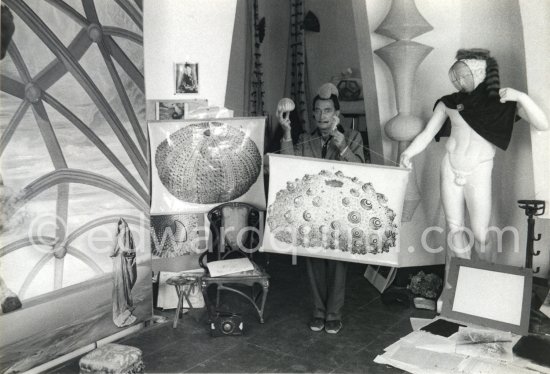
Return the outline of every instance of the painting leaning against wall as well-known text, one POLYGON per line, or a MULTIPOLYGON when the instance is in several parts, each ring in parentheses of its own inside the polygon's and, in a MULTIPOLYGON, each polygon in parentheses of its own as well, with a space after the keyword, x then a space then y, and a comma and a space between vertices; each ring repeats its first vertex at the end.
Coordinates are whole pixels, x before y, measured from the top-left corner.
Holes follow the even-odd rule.
POLYGON ((0 162, 2 214, 0 260, 3 281, 2 290, 9 290, 20 302, 20 308, 15 307, 0 315, 0 373, 22 372, 150 318, 152 313, 150 227, 143 63, 142 12, 136 2, 125 0, 113 2, 28 2, 4 0, 13 17, 15 30, 5 58, 0 62, 0 162))

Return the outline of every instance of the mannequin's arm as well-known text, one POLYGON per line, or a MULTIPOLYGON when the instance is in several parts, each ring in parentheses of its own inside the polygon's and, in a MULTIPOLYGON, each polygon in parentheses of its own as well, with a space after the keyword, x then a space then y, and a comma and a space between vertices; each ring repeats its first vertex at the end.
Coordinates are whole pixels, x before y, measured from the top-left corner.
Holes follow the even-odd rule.
POLYGON ((519 104, 518 114, 525 119, 535 128, 540 131, 546 131, 549 127, 548 120, 545 114, 542 110, 527 94, 511 88, 504 88, 498 91, 501 98, 500 102, 515 101, 519 104))
POLYGON ((411 158, 415 156, 424 150, 432 140, 444 124, 447 117, 445 110, 445 104, 440 101, 437 105, 431 118, 428 122, 425 129, 419 134, 405 151, 401 154, 400 161, 401 166, 409 168, 411 167, 411 158))

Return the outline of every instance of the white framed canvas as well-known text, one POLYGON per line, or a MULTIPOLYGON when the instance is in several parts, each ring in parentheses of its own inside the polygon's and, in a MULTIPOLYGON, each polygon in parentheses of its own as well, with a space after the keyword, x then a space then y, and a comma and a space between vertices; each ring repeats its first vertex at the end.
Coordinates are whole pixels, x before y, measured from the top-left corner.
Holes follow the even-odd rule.
POLYGON ((157 101, 155 107, 155 120, 172 120, 185 119, 188 117, 188 113, 199 108, 208 106, 208 101, 200 99, 193 99, 189 100, 165 100, 157 101))
POLYGON ((532 288, 532 270, 528 269, 505 265, 476 262, 460 258, 452 257, 449 267, 448 282, 452 288, 444 290, 442 310, 441 315, 447 318, 510 332, 527 336, 529 327, 529 318, 532 288))
POLYGON ((202 213, 207 212, 216 206, 231 201, 246 202, 260 209, 265 209, 265 196, 263 178, 263 160, 265 117, 251 117, 202 120, 164 121, 150 121, 149 126, 151 165, 151 183, 152 187, 151 214, 202 213))
POLYGON ((400 225, 405 190, 410 170, 402 168, 324 160, 312 158, 269 154, 270 176, 267 215, 262 247, 262 251, 388 266, 401 266, 399 259, 400 225))

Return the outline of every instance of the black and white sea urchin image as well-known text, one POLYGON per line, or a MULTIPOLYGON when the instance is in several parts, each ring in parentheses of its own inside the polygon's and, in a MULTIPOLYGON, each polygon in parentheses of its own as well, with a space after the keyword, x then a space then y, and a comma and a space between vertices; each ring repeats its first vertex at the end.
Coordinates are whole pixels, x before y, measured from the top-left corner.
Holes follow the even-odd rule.
POLYGON ((397 226, 394 222, 397 214, 387 205, 390 203, 385 195, 376 191, 372 183, 365 183, 357 178, 345 176, 340 170, 334 173, 323 169, 317 174, 306 174, 302 178, 287 182, 287 187, 277 192, 274 201, 268 208, 268 224, 276 239, 283 242, 303 247, 315 247, 364 255, 388 252, 395 246, 398 233, 397 226))
POLYGON ((202 122, 187 126, 175 132, 158 145, 155 155, 155 163, 159 178, 168 191, 178 199, 186 202, 202 204, 223 203, 236 199, 246 193, 256 181, 261 171, 262 157, 255 143, 241 130, 224 123, 216 122, 202 122))

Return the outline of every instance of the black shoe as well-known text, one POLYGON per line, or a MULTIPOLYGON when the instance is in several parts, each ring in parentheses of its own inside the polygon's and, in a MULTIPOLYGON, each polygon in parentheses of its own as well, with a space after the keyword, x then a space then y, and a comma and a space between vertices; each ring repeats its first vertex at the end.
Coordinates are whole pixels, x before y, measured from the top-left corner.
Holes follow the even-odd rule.
POLYGON ((342 328, 342 322, 339 320, 336 320, 332 321, 326 321, 325 327, 324 328, 327 333, 332 334, 337 334, 342 328))
POLYGON ((313 331, 317 332, 322 331, 325 326, 325 324, 324 319, 320 318, 313 318, 309 323, 309 328, 313 331))

